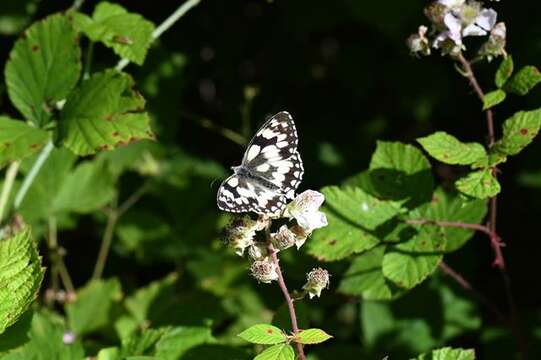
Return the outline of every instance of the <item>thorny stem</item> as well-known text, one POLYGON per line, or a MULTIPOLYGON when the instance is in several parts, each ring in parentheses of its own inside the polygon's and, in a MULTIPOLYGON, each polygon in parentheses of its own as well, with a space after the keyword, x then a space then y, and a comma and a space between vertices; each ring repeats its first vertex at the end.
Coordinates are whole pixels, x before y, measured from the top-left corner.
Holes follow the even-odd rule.
POLYGON ((498 318, 503 319, 504 317, 503 315, 496 305, 493 303, 478 290, 472 286, 470 282, 465 279, 462 275, 449 266, 449 265, 442 261, 439 266, 443 273, 450 277, 458 283, 461 287, 467 291, 471 292, 471 294, 491 310, 498 318))
MULTIPOLYGON (((289 292, 287 287, 281 270, 277 253, 278 253, 278 250, 274 248, 270 240, 269 231, 269 227, 266 228, 268 248, 272 261, 276 268, 276 271, 278 275, 278 283, 280 287, 286 301, 288 307, 290 318, 293 334, 296 335, 299 331, 295 308, 294 305, 294 301, 289 292)), ((298 358, 301 360, 306 360, 305 356, 302 343, 295 342, 298 354, 298 358)))
POLYGON ((20 163, 19 161, 14 161, 16 162, 12 162, 6 171, 5 178, 0 197, 0 224, 2 220, 5 213, 10 194, 17 174, 20 163))
MULTIPOLYGON (((497 196, 490 198, 490 213, 488 222, 486 225, 490 231, 489 236, 493 250, 495 254, 495 258, 493 265, 499 268, 503 281, 507 300, 511 314, 511 327, 517 341, 520 353, 525 360, 528 357, 527 352, 527 346, 520 329, 520 322, 518 312, 511 289, 510 277, 509 277, 501 248, 502 244, 497 233, 497 196)), ((476 78, 470 63, 461 53, 457 58, 462 66, 466 76, 477 95, 482 103, 484 98, 484 93, 476 78)), ((487 124, 488 136, 488 147, 489 149, 495 144, 494 123, 492 110, 488 109, 485 112, 487 124)), ((492 166, 492 175, 496 178, 498 170, 496 166, 492 166)))
MULTIPOLYGON (((154 40, 158 38, 191 9, 198 4, 202 0, 188 0, 180 6, 166 19, 155 29, 151 35, 152 39, 154 40)), ((126 59, 121 59, 116 66, 116 70, 121 71, 131 62, 126 59)))

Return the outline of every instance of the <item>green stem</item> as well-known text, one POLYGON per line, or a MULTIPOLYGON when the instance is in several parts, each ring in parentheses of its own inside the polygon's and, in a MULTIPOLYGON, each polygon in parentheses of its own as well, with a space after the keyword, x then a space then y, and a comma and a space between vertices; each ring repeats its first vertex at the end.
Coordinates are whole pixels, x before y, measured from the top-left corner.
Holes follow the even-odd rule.
POLYGON ((11 163, 6 172, 5 178, 0 197, 0 223, 2 222, 4 214, 5 213, 10 194, 17 174, 20 163, 19 160, 11 163))
POLYGON ((75 10, 79 10, 80 8, 83 4, 85 0, 75 0, 72 5, 70 9, 75 10))
POLYGON ((242 135, 230 129, 221 126, 216 124, 212 121, 208 119, 204 118, 184 112, 183 113, 184 116, 193 121, 200 126, 204 128, 212 131, 219 134, 225 138, 239 145, 244 146, 246 145, 246 138, 242 135))
POLYGON ((58 288, 57 279, 59 275, 64 287, 68 293, 75 293, 74 286, 66 266, 63 259, 63 255, 58 245, 57 232, 57 226, 56 219, 53 215, 49 219, 49 233, 48 240, 47 244, 49 249, 52 266, 53 289, 56 291, 58 288))
POLYGON ((88 44, 87 49, 85 60, 85 63, 83 75, 82 79, 85 80, 89 78, 92 65, 93 57, 94 42, 90 41, 88 44))
MULTIPOLYGON (((188 0, 180 6, 153 31, 152 36, 153 41, 158 38, 191 9, 198 4, 202 0, 188 0)), ((116 69, 119 71, 123 70, 130 62, 130 61, 126 59, 122 59, 116 64, 116 69)))
POLYGON ((42 150, 39 155, 29 172, 24 179, 22 184, 15 197, 14 206, 15 209, 18 209, 25 197, 28 190, 32 184, 39 171, 49 156, 54 147, 52 141, 49 141, 42 150))

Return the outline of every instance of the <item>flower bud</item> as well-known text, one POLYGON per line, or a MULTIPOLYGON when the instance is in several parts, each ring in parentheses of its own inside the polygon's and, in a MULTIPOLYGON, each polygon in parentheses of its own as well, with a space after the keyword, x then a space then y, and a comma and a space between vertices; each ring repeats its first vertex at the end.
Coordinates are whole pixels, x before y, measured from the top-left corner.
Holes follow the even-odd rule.
POLYGON ((420 25, 417 33, 411 35, 407 40, 407 45, 411 53, 415 55, 419 54, 427 56, 431 53, 429 41, 426 35, 428 29, 426 26, 420 25))
POLYGON ((311 300, 314 296, 320 297, 322 289, 329 287, 330 280, 330 276, 327 270, 320 268, 313 268, 307 275, 307 281, 303 288, 309 295, 311 300))
POLYGON ((506 27, 505 23, 501 22, 496 24, 492 30, 488 39, 481 47, 479 51, 479 56, 486 57, 489 62, 495 57, 503 55, 506 55, 505 47, 506 45, 506 27))
POLYGON ((282 225, 277 233, 273 233, 271 236, 271 240, 274 246, 279 250, 284 250, 294 245, 296 241, 296 236, 286 225, 282 225))
POLYGON ((252 276, 258 281, 265 283, 270 283, 278 279, 278 274, 275 265, 268 258, 264 260, 257 260, 253 262, 250 268, 252 276))
POLYGON ((224 230, 224 240, 227 244, 235 249, 237 254, 241 257, 244 253, 245 249, 249 247, 254 244, 254 237, 257 230, 260 225, 257 221, 252 220, 248 215, 243 217, 234 219, 224 230))
POLYGON ((433 25, 437 28, 442 28, 444 25, 444 15, 448 12, 448 8, 443 4, 439 2, 433 2, 425 7, 424 12, 425 15, 433 25))

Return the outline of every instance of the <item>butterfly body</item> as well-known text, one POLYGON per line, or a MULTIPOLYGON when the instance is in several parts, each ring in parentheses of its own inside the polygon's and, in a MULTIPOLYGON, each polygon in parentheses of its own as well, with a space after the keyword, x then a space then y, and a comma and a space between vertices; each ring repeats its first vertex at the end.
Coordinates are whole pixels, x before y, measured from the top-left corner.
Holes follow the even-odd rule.
POLYGON ((284 111, 270 118, 258 131, 249 144, 244 155, 241 165, 233 167, 234 174, 225 180, 221 185, 218 191, 217 200, 218 207, 224 211, 235 212, 252 212, 273 216, 277 216, 282 212, 286 202, 294 197, 295 191, 302 179, 303 171, 302 161, 297 150, 298 137, 294 123, 290 114, 284 111))

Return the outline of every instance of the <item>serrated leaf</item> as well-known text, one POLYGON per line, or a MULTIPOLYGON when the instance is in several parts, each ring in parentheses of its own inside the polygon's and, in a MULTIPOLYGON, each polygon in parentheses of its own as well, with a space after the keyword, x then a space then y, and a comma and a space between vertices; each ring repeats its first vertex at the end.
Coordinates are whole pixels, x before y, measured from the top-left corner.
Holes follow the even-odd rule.
POLYGON ((138 14, 129 12, 120 5, 107 2, 100 2, 95 8, 92 18, 80 13, 75 13, 75 25, 82 31, 93 41, 103 43, 121 57, 129 60, 139 65, 143 64, 148 49, 152 41, 152 34, 154 30, 154 24, 138 14))
POLYGON ((2 354, 2 360, 49 360, 53 359, 58 360, 77 360, 84 359, 85 352, 81 343, 77 338, 72 344, 65 344, 63 340, 64 334, 68 331, 61 317, 48 311, 42 310, 33 314, 29 336, 30 340, 22 346, 9 352, 8 354, 2 354))
POLYGON ((264 344, 269 345, 282 343, 287 341, 287 337, 282 330, 272 325, 268 324, 258 324, 254 325, 237 335, 247 341, 252 343, 259 344, 264 344))
POLYGON ((387 251, 383 257, 382 266, 383 275, 388 279, 401 288, 409 289, 419 284, 429 276, 436 268, 443 257, 442 253, 445 248, 446 239, 445 234, 436 227, 424 225, 418 228, 418 233, 406 241, 388 247, 387 251))
POLYGON ((393 200, 398 202, 405 210, 414 208, 419 205, 430 200, 433 189, 433 178, 429 161, 416 147, 398 142, 390 142, 378 141, 376 150, 372 156, 369 169, 370 169, 371 189, 378 198, 386 200, 393 200))
MULTIPOLYGON (((481 223, 487 212, 487 204, 486 200, 474 199, 466 199, 455 192, 445 192, 442 188, 438 188, 434 193, 432 201, 414 210, 408 214, 408 218, 413 219, 420 219, 438 221, 445 221, 471 223, 481 223)), ((446 236, 446 243, 445 252, 455 251, 465 244, 474 235, 474 230, 451 227, 440 227, 446 236)))
POLYGON ((496 89, 498 90, 495 90, 485 94, 483 98, 483 110, 486 110, 491 108, 499 104, 504 101, 506 97, 506 93, 502 90, 500 89, 496 89))
POLYGON ((498 165, 507 161, 507 155, 503 154, 497 152, 492 149, 488 154, 487 157, 480 159, 476 162, 470 165, 472 169, 477 169, 497 166, 498 165))
POLYGON ((76 84, 81 70, 80 51, 74 30, 66 17, 62 15, 53 15, 35 23, 25 32, 25 36, 18 40, 10 54, 5 70, 5 74, 8 93, 12 102, 23 115, 36 126, 42 127, 51 121, 53 109, 56 102, 65 98, 76 84))
POLYGON ((77 335, 82 335, 90 333, 108 325, 114 308, 115 303, 119 302, 122 296, 122 292, 120 282, 115 278, 107 280, 92 280, 83 288, 77 291, 77 300, 66 305, 66 312, 70 327, 77 335))
POLYGON ((154 135, 150 129, 148 113, 142 111, 144 104, 144 99, 132 89, 133 81, 129 75, 112 70, 94 74, 69 96, 60 116, 60 126, 61 140, 67 148, 79 155, 86 155, 93 154, 101 150, 110 150, 116 147, 129 144, 131 142, 143 139, 154 139, 154 135))
POLYGON ((364 299, 369 300, 388 300, 394 298, 400 294, 400 290, 386 280, 382 272, 382 263, 386 246, 380 245, 355 257, 349 268, 344 275, 339 285, 339 292, 349 295, 360 296, 364 299))
POLYGON ((9 117, 0 116, 0 168, 4 167, 8 162, 21 160, 39 150, 47 141, 49 137, 48 133, 45 131, 29 125, 22 121, 10 119, 9 117))
POLYGON ((303 330, 298 333, 295 338, 298 343, 305 344, 318 344, 324 342, 333 337, 324 331, 316 328, 311 329, 303 330))
POLYGON ((534 66, 525 66, 517 72, 511 79, 506 82, 504 88, 506 92, 513 93, 519 95, 525 95, 534 87, 541 81, 541 74, 538 69, 534 66))
POLYGON ((322 188, 321 192, 327 197, 323 210, 326 214, 329 225, 315 232, 309 244, 309 253, 325 261, 333 261, 341 259, 355 253, 370 249, 379 243, 379 239, 367 230, 375 228, 396 215, 399 209, 392 204, 380 200, 366 193, 359 188, 346 186, 342 188, 335 186, 322 188))
POLYGON ((506 120, 503 125, 503 135, 501 139, 495 143, 493 149, 494 151, 504 155, 516 155, 524 148, 531 143, 539 131, 541 124, 541 109, 530 111, 523 111, 515 113, 512 117, 506 120))
POLYGON ((265 350, 255 357, 254 360, 295 360, 295 353, 292 346, 287 344, 280 344, 269 347, 265 350))
POLYGON ((431 156, 440 161, 449 164, 469 165, 487 156, 485 149, 481 144, 473 142, 471 143, 465 143, 458 140, 457 138, 442 131, 440 131, 425 137, 419 138, 417 140, 421 145, 431 156))
POLYGON ((0 285, 0 328, 0 334, 4 332, 6 328, 15 323, 24 312, 28 309, 35 299, 38 293, 44 274, 44 269, 41 265, 41 260, 36 247, 32 239, 30 229, 27 227, 6 239, 0 240, 0 285))
POLYGON ((513 60, 511 55, 509 55, 503 59, 495 75, 495 83, 498 88, 502 88, 506 82, 511 76, 513 71, 514 63, 513 65, 513 60))
POLYGON ((489 168, 469 173, 468 175, 456 181, 455 185, 458 190, 464 194, 479 199, 484 199, 492 197, 498 194, 501 189, 499 182, 492 174, 492 169, 489 168))
POLYGON ((475 353, 473 349, 468 350, 457 348, 454 349, 449 347, 438 349, 428 354, 423 354, 416 358, 416 360, 475 360, 475 353))

